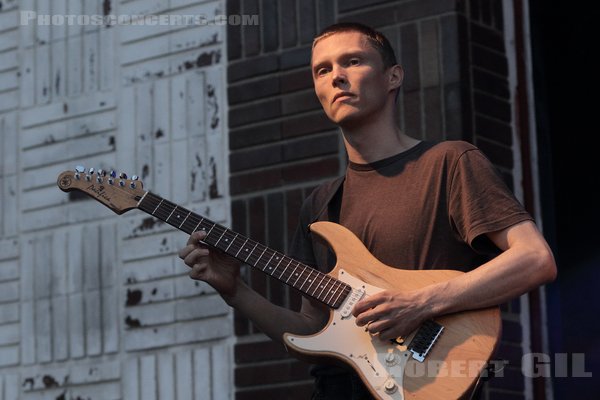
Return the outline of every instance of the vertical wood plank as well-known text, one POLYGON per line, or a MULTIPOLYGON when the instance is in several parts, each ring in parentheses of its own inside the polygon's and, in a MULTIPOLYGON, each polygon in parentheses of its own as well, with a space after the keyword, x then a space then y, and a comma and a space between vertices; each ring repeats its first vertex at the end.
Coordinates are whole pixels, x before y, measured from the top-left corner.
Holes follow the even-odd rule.
POLYGON ((66 39, 62 39, 53 42, 51 48, 52 49, 51 60, 52 65, 51 67, 50 84, 52 99, 55 101, 62 97, 66 96, 66 39))
POLYGON ((21 58, 20 71, 21 75, 20 84, 20 107, 29 107, 33 105, 35 101, 35 78, 34 71, 35 73, 34 62, 34 49, 30 48, 21 50, 21 58))
POLYGON ((135 170, 140 171, 139 175, 144 179, 146 186, 153 187, 154 179, 154 167, 152 153, 152 119, 150 115, 152 108, 152 87, 151 83, 145 83, 136 88, 135 126, 136 156, 136 166, 135 170))
POLYGON ((203 400, 209 400, 212 398, 211 375, 212 367, 210 357, 210 348, 194 349, 193 367, 194 379, 193 378, 194 388, 194 399, 203 400))
MULTIPOLYGON (((99 67, 98 52, 99 36, 98 27, 93 26, 94 30, 92 31, 86 32, 83 38, 83 92, 94 92, 98 87, 99 78, 98 77, 99 73, 98 69, 99 67)), ((88 2, 83 3, 86 4, 97 4, 97 2, 88 2)))
POLYGON ((51 251, 52 255, 51 268, 50 272, 51 276, 50 292, 54 295, 64 295, 68 293, 68 276, 67 245, 67 235, 66 231, 55 231, 52 235, 51 251))
POLYGON ((171 83, 171 95, 170 99, 171 103, 171 128, 173 140, 179 140, 187 137, 187 120, 186 116, 187 112, 186 100, 187 98, 186 79, 185 75, 179 75, 172 78, 171 83))
POLYGON ((176 354, 176 393, 177 395, 176 400, 192 400, 193 398, 192 366, 192 360, 191 353, 186 351, 187 352, 180 352, 176 354))
POLYGON ((82 231, 80 227, 74 227, 69 229, 67 235, 68 238, 67 243, 68 252, 67 263, 68 278, 67 285, 68 293, 77 293, 82 290, 83 282, 82 240, 83 242, 82 231))
POLYGON ((4 176, 3 183, 3 202, 2 206, 3 212, 3 231, 5 235, 9 237, 17 234, 19 230, 19 212, 17 197, 17 176, 15 175, 4 176))
POLYGON ((46 298, 44 299, 40 299, 35 302, 35 326, 34 324, 36 343, 36 362, 48 362, 52 360, 52 356, 51 345, 52 341, 51 316, 50 299, 46 298))
POLYGON ((143 356, 140 361, 140 379, 141 389, 140 393, 142 399, 146 400, 152 400, 156 399, 156 390, 157 384, 156 380, 156 376, 155 355, 149 355, 147 356, 143 356))
POLYGON ((82 358, 85 354, 85 339, 84 312, 83 297, 81 293, 76 293, 69 296, 69 342, 70 358, 82 358))
POLYGON ((115 80, 115 43, 114 45, 115 37, 115 31, 114 26, 110 28, 101 28, 99 35, 100 46, 99 49, 99 90, 108 90, 113 88, 115 80))
MULTIPOLYGON (((80 95, 82 92, 82 54, 83 56, 82 47, 83 39, 79 36, 73 36, 69 35, 67 42, 67 95, 74 97, 80 95)), ((76 25, 69 25, 69 31, 71 31, 72 26, 78 26, 76 25)), ((78 3, 72 0, 69 4, 70 7, 72 3, 78 3)))
POLYGON ((102 324, 101 307, 101 298, 99 290, 89 290, 84 293, 85 303, 85 336, 86 354, 89 356, 99 355, 102 351, 102 329, 101 322, 102 324))
POLYGON ((95 225, 88 225, 90 224, 84 226, 82 233, 82 245, 83 255, 82 264, 84 284, 83 285, 83 289, 88 290, 97 290, 100 286, 100 248, 99 227, 95 225))
POLYGON ((136 136, 135 117, 135 89, 132 87, 126 87, 121 92, 121 96, 118 109, 118 127, 119 133, 116 138, 117 142, 117 167, 126 170, 143 178, 142 174, 142 170, 138 170, 135 160, 135 140, 136 136))
POLYGON ((139 391, 139 379, 138 358, 130 358, 125 360, 123 370, 123 377, 122 381, 123 387, 123 399, 132 400, 140 400, 139 391))
POLYGON ((21 351, 22 363, 25 365, 29 365, 35 363, 35 330, 34 305, 33 300, 21 301, 21 351))
POLYGON ((212 400, 229 400, 232 396, 232 392, 233 383, 231 373, 231 366, 233 362, 231 355, 230 347, 227 345, 218 345, 211 348, 211 368, 212 400))
POLYGON ((171 149, 172 153, 171 157, 172 163, 172 188, 171 192, 173 196, 173 201, 179 204, 186 204, 188 201, 188 193, 189 183, 188 179, 189 175, 188 154, 188 140, 178 140, 173 142, 171 149))
POLYGON ((173 360, 173 354, 163 352, 158 354, 158 389, 159 399, 175 399, 175 389, 174 378, 175 372, 173 360))
POLYGON ((204 102, 206 97, 204 91, 205 87, 204 72, 200 71, 195 71, 187 76, 187 96, 186 107, 187 117, 187 128, 188 136, 194 136, 205 135, 205 113, 204 102))
POLYGON ((59 361, 63 361, 68 358, 69 350, 68 337, 69 333, 68 328, 68 304, 66 295, 52 297, 52 347, 54 360, 59 361))
POLYGON ((119 298, 118 296, 119 290, 113 287, 111 288, 104 288, 102 294, 102 316, 103 338, 102 336, 103 344, 103 352, 108 354, 117 352, 119 349, 119 298))
MULTIPOLYGON (((51 95, 50 72, 50 68, 51 64, 50 59, 50 44, 44 44, 46 45, 37 46, 35 56, 35 82, 36 98, 35 102, 37 105, 41 105, 49 103, 51 95)), ((47 25, 45 28, 49 28, 47 25)))
POLYGON ((51 250, 52 238, 48 234, 35 239, 34 246, 34 286, 35 291, 34 296, 35 299, 45 299, 50 297, 51 275, 52 267, 51 263, 52 259, 52 254, 51 250))

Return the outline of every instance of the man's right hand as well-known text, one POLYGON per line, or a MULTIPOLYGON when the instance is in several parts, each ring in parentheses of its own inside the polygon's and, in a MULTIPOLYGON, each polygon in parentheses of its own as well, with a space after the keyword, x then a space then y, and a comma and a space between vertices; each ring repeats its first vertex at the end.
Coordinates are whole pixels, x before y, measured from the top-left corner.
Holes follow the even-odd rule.
POLYGON ((205 244, 201 242, 207 235, 203 230, 191 234, 186 246, 180 250, 178 254, 187 266, 191 268, 189 275, 192 279, 205 281, 215 289, 228 302, 235 296, 239 282, 240 270, 241 263, 237 260, 229 256, 217 249, 210 248, 205 244))

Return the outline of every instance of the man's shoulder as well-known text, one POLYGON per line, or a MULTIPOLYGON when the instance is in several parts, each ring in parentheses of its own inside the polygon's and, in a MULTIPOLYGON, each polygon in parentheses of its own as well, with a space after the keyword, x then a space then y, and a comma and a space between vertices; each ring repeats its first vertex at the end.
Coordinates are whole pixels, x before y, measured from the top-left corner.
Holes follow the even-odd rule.
POLYGON ((447 157, 458 158, 466 152, 475 151, 479 149, 472 144, 468 142, 460 140, 445 140, 447 141, 442 141, 432 144, 428 151, 439 155, 443 155, 447 157))

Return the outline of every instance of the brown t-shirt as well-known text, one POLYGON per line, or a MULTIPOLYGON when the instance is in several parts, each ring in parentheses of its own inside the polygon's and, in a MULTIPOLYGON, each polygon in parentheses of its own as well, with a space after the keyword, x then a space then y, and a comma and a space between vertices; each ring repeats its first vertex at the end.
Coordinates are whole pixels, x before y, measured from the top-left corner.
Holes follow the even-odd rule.
POLYGON ((468 271, 478 266, 498 250, 484 234, 502 229, 531 218, 506 186, 488 159, 473 145, 458 140, 437 143, 421 142, 407 151, 371 164, 349 164, 341 189, 339 180, 319 186, 304 203, 300 218, 300 227, 293 241, 290 255, 325 272, 333 268, 332 259, 325 247, 308 234, 307 225, 318 220, 333 220, 353 231, 377 259, 390 266, 407 269, 454 269, 468 271))

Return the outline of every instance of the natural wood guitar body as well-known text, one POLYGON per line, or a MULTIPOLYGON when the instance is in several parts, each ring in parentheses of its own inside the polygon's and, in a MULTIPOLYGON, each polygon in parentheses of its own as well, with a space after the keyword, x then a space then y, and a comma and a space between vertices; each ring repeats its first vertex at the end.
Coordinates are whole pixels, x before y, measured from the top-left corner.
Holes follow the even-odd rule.
MULTIPOLYGON (((284 338, 287 347, 301 358, 318 362, 320 358, 327 357, 352 367, 367 385, 374 396, 384 399, 455 399, 467 397, 477 382, 480 373, 495 351, 501 333, 501 323, 499 309, 495 307, 481 310, 457 313, 434 319, 445 328, 422 363, 413 359, 402 346, 382 341, 355 325, 353 316, 342 318, 339 309, 331 311, 330 319, 324 329, 318 333, 305 337, 286 334, 284 338), (403 377, 393 377, 402 382, 395 392, 387 393, 384 386, 389 373, 396 374, 403 372, 403 377), (397 357, 398 363, 392 366, 385 360, 390 351, 397 357), (363 362, 363 352, 370 358, 368 363, 363 362)), ((327 242, 336 255, 337 263, 330 275, 352 285, 355 289, 363 281, 367 286, 366 295, 381 290, 394 288, 408 291, 450 279, 463 273, 455 270, 404 270, 390 267, 378 261, 351 232, 337 224, 326 222, 319 222, 311 225, 311 231, 327 242)), ((407 337, 405 343, 409 343, 412 337, 407 337)))

